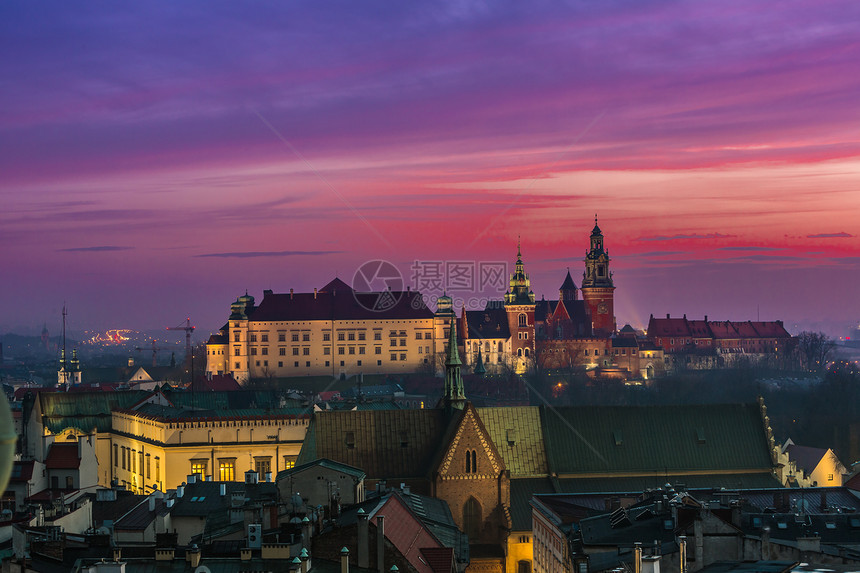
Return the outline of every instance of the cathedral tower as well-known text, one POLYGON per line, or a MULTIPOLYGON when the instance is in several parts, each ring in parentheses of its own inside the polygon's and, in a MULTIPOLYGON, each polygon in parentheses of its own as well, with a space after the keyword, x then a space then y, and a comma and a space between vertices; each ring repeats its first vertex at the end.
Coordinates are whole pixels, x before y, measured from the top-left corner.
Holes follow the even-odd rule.
POLYGON ((509 281, 509 289, 505 296, 505 306, 511 338, 511 350, 513 354, 513 367, 518 374, 526 371, 529 361, 534 358, 535 312, 535 296, 530 287, 530 281, 528 276, 524 271, 520 245, 518 240, 518 250, 515 270, 509 281))
POLYGON ((604 246, 604 238, 602 232, 597 223, 597 216, 595 216, 595 224, 590 237, 590 250, 586 253, 585 264, 585 270, 581 287, 582 296, 588 307, 592 318, 593 331, 595 336, 610 336, 616 329, 614 311, 614 292, 615 288, 609 268, 610 259, 608 253, 604 246))

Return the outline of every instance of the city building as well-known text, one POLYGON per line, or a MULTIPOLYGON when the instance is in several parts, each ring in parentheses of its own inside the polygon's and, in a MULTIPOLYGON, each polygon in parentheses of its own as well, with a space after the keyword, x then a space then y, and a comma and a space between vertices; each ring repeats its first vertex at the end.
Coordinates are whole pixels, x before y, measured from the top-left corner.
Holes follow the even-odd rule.
POLYGON ((241 384, 252 378, 267 378, 322 375, 338 377, 360 374, 384 374, 413 372, 432 363, 445 329, 453 319, 437 316, 425 306, 421 293, 416 291, 357 292, 338 278, 311 293, 276 294, 267 289, 260 304, 256 306, 254 297, 246 294, 233 303, 229 320, 217 335, 211 337, 207 346, 207 375, 231 374, 241 384))

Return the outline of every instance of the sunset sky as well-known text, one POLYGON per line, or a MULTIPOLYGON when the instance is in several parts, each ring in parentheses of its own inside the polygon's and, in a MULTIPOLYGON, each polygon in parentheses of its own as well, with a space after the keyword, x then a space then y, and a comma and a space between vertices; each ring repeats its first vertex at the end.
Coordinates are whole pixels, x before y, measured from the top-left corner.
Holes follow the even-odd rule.
POLYGON ((308 291, 338 276, 349 283, 360 264, 376 259, 394 262, 410 285, 410 267, 417 261, 504 261, 513 266, 518 234, 535 293, 554 299, 568 266, 578 284, 596 212, 613 260, 618 325, 646 326, 649 314, 732 320, 783 319, 791 332, 813 327, 840 336, 860 315, 860 2, 640 1, 516 2, 4 2, 0 11, 0 331, 58 329, 64 301, 73 328, 164 328, 191 318, 200 341, 227 321, 230 303, 247 290, 260 301, 263 289, 308 291))

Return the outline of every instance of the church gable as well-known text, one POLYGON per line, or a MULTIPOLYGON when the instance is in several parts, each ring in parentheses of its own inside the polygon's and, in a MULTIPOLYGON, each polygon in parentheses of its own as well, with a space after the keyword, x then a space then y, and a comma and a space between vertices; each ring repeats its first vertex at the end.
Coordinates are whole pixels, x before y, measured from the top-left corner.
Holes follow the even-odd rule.
POLYGON ((505 465, 494 444, 490 435, 484 427, 474 407, 469 403, 457 426, 452 439, 444 453, 438 468, 438 474, 444 479, 495 478, 505 469, 505 465))

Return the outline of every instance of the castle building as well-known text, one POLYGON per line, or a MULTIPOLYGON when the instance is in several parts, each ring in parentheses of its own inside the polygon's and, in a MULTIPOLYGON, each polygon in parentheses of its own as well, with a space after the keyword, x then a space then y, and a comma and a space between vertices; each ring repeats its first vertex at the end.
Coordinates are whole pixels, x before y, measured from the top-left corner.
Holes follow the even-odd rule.
POLYGON ((338 278, 311 293, 276 294, 266 289, 262 302, 257 306, 253 296, 240 296, 231 306, 231 315, 219 334, 212 336, 207 345, 207 375, 231 374, 240 384, 252 378, 265 378, 322 375, 338 377, 364 373, 371 374, 407 373, 432 364, 435 356, 441 349, 452 321, 457 319, 450 308, 440 308, 436 314, 426 307, 420 292, 408 289, 402 292, 357 292, 338 278))
POLYGON ((608 250, 604 248, 604 238, 602 232, 597 224, 597 218, 595 215, 595 224, 590 237, 590 250, 586 253, 585 266, 581 288, 582 296, 588 307, 589 313, 592 318, 592 329, 595 334, 601 336, 608 336, 615 332, 616 328, 614 310, 614 284, 609 266, 610 259, 608 250))

